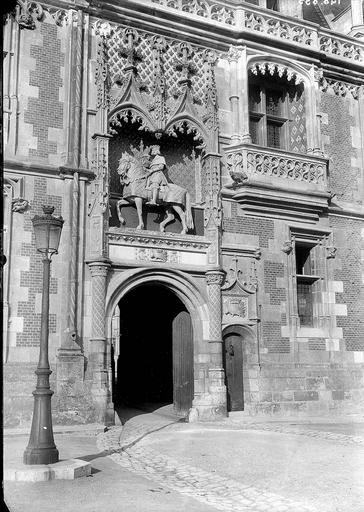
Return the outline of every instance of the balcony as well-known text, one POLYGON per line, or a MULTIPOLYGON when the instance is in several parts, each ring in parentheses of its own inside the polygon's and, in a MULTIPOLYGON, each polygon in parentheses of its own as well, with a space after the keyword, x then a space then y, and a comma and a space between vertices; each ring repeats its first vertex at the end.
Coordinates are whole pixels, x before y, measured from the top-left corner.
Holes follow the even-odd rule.
POLYGON ((223 178, 223 195, 239 202, 246 213, 280 217, 315 222, 320 214, 327 208, 330 195, 327 189, 328 160, 319 156, 294 153, 275 148, 270 148, 249 144, 241 144, 225 147, 226 167, 227 172, 223 178))
POLYGON ((128 0, 132 3, 142 5, 147 9, 152 8, 154 12, 160 12, 162 16, 174 13, 187 20, 194 20, 207 25, 225 27, 231 32, 234 38, 250 35, 262 36, 264 42, 279 41, 301 50, 306 49, 320 55, 358 64, 364 64, 364 44, 356 39, 319 27, 318 25, 302 19, 294 18, 272 10, 268 10, 251 4, 232 0, 128 0))

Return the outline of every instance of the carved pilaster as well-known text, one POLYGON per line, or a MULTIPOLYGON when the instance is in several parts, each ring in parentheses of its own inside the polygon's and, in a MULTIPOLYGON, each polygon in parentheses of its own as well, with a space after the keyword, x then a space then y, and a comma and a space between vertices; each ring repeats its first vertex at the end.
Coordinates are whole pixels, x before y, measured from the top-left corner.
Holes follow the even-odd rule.
POLYGON ((242 54, 243 46, 230 46, 229 51, 227 56, 230 67, 230 94, 229 98, 231 107, 232 115, 232 124, 231 141, 232 143, 240 141, 240 131, 239 108, 238 64, 240 60, 242 54))
POLYGON ((108 380, 108 371, 106 354, 107 350, 106 344, 105 321, 105 303, 107 275, 111 264, 107 261, 94 261, 88 263, 92 279, 92 335, 90 339, 89 354, 89 364, 92 375, 92 391, 98 412, 99 419, 104 422, 105 418, 107 405, 110 400, 110 392, 108 380))
POLYGON ((96 133, 92 137, 94 141, 94 153, 93 168, 96 178, 91 184, 88 206, 88 214, 90 217, 90 229, 91 237, 89 247, 89 255, 94 258, 98 256, 107 257, 107 245, 105 235, 108 226, 109 214, 109 167, 108 162, 109 140, 112 135, 96 133))
POLYGON ((222 309, 221 288, 224 278, 224 272, 217 270, 214 270, 206 272, 206 280, 208 292, 209 301, 210 323, 210 341, 222 341, 222 330, 221 326, 222 318, 222 309))
POLYGON ((204 62, 206 63, 205 80, 205 96, 204 100, 206 113, 204 116, 204 121, 207 128, 213 132, 217 131, 218 127, 218 114, 217 95, 215 75, 215 66, 217 59, 217 55, 215 51, 211 50, 206 50, 203 55, 204 62))
POLYGON ((149 108, 154 114, 156 120, 157 128, 162 131, 166 122, 168 112, 168 108, 166 104, 166 80, 164 72, 164 55, 167 49, 167 44, 165 38, 161 36, 155 36, 152 41, 154 74, 152 95, 153 93, 153 101, 149 107, 149 108))
POLYGON ((203 173, 204 185, 203 189, 205 197, 204 224, 206 237, 212 242, 209 249, 208 258, 209 264, 215 265, 219 265, 219 250, 221 234, 222 214, 221 192, 220 163, 220 155, 216 153, 210 153, 204 156, 202 163, 203 167, 203 173))

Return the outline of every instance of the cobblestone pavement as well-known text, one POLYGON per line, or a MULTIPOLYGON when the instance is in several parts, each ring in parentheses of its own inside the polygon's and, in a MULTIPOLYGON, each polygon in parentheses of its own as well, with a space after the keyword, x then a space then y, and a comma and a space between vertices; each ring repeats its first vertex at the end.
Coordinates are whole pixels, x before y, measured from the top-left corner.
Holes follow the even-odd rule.
POLYGON ((232 423, 231 427, 237 428, 240 430, 246 430, 269 431, 287 434, 300 435, 318 439, 335 441, 341 444, 350 445, 355 444, 364 445, 364 437, 356 435, 355 436, 326 431, 312 430, 306 427, 302 428, 302 426, 295 426, 258 423, 244 424, 240 423, 232 423))
POLYGON ((199 468, 178 462, 168 456, 159 454, 150 448, 138 447, 132 447, 121 453, 112 453, 111 458, 122 467, 162 485, 209 505, 221 511, 258 512, 268 511, 273 512, 317 512, 316 509, 302 503, 294 502, 276 494, 263 491, 252 486, 245 485, 237 481, 213 474, 199 468))
MULTIPOLYGON (((164 429, 171 430, 177 427, 178 419, 172 417, 160 416, 153 413, 132 418, 123 427, 115 427, 98 437, 98 446, 102 449, 107 450, 111 459, 124 468, 163 486, 183 494, 222 511, 261 512, 265 511, 276 512, 318 512, 318 509, 307 503, 294 501, 278 494, 266 491, 251 485, 245 485, 240 482, 194 466, 182 463, 147 446, 143 446, 143 438, 154 432, 164 429)), ((265 423, 254 423, 246 424, 239 422, 220 422, 212 424, 206 424, 205 428, 240 430, 269 431, 285 434, 304 436, 349 445, 364 445, 364 437, 314 430, 306 426, 281 425, 265 423)))

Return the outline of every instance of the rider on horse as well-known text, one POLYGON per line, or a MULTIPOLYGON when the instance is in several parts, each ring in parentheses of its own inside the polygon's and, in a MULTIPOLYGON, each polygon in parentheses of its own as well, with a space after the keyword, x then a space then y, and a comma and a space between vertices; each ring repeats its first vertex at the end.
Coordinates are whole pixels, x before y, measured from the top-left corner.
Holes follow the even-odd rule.
POLYGON ((163 172, 166 166, 165 158, 160 154, 160 146, 155 145, 151 147, 150 154, 154 157, 150 164, 149 170, 149 174, 147 179, 146 188, 152 191, 152 199, 145 204, 152 205, 157 205, 158 193, 161 188, 168 186, 168 182, 166 177, 163 172))

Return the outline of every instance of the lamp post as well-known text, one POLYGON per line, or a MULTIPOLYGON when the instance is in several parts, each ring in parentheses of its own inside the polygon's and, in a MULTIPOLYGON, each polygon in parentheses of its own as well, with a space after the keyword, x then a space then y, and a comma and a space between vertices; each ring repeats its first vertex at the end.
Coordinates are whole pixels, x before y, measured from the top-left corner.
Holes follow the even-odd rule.
POLYGON ((53 217, 54 207, 50 206, 42 206, 44 215, 36 215, 32 220, 35 236, 37 250, 42 254, 43 270, 42 308, 41 319, 40 346, 39 360, 36 372, 37 380, 36 388, 33 392, 34 400, 34 407, 31 431, 28 445, 23 456, 24 464, 50 464, 59 461, 59 454, 54 442, 51 409, 51 398, 54 392, 50 390, 49 379, 51 372, 49 364, 48 349, 49 315, 49 295, 50 267, 52 255, 57 254, 63 223, 62 217, 53 217))

